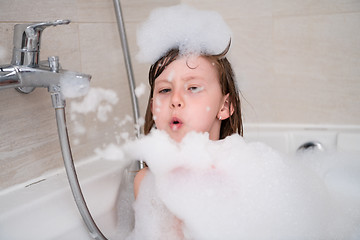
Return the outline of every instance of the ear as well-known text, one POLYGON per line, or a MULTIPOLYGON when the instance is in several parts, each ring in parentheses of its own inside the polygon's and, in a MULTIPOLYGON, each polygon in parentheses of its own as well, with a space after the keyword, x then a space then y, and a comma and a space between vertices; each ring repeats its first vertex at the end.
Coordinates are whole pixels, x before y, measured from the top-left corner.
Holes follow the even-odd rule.
POLYGON ((217 115, 217 116, 219 120, 223 120, 229 118, 234 112, 234 108, 232 104, 230 103, 229 98, 229 93, 223 97, 223 102, 221 107, 217 115))

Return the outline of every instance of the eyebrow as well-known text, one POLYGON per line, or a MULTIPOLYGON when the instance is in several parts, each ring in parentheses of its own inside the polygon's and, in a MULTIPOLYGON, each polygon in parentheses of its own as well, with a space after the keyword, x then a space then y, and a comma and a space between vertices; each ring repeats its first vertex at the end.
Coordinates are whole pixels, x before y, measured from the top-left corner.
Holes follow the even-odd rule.
POLYGON ((169 83, 172 81, 167 80, 169 79, 163 78, 161 79, 155 79, 155 83, 159 83, 166 82, 164 83, 169 83))
POLYGON ((200 80, 205 81, 205 78, 200 75, 195 75, 197 76, 190 75, 192 76, 185 77, 183 80, 187 82, 188 81, 196 79, 194 80, 200 80))
MULTIPOLYGON (((205 81, 206 83, 206 79, 200 75, 189 75, 191 76, 187 76, 184 78, 181 79, 184 80, 186 82, 196 79, 195 80, 205 81)), ((164 82, 166 83, 170 83, 173 81, 170 81, 166 78, 158 78, 154 80, 156 81, 155 82, 159 84, 160 83, 164 82)))

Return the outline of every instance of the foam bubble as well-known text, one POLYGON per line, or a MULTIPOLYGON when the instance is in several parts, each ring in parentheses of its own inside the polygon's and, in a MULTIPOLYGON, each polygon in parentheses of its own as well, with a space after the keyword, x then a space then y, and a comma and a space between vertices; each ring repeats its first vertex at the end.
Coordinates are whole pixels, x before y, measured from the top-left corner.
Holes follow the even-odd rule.
POLYGON ((138 98, 142 96, 145 92, 146 88, 145 84, 141 83, 140 85, 135 88, 135 94, 138 98))
POLYGON ((94 150, 97 156, 107 160, 119 160, 123 159, 123 155, 124 155, 120 147, 114 144, 109 144, 103 149, 97 148, 94 150))
POLYGON ((117 123, 119 127, 121 127, 128 123, 133 121, 132 117, 130 115, 126 115, 122 120, 117 123))
MULTIPOLYGON (((215 141, 208 140, 208 134, 190 133, 185 136, 181 143, 177 143, 164 132, 153 129, 151 134, 139 140, 128 143, 124 146, 125 159, 146 160, 150 170, 143 181, 138 197, 134 206, 136 217, 135 227, 129 239, 162 239, 165 235, 167 239, 307 239, 356 239, 356 232, 360 222, 360 212, 356 210, 360 203, 360 198, 352 198, 352 201, 341 201, 344 195, 334 192, 322 174, 303 161, 298 161, 280 154, 262 143, 247 143, 238 135, 233 135, 223 140, 215 141), (157 219, 154 223, 151 219, 157 219)), ((360 182, 356 182, 358 190, 360 186, 360 182)))
POLYGON ((155 103, 157 106, 161 106, 162 104, 161 100, 159 98, 155 98, 155 103))
POLYGON ((101 121, 107 121, 107 114, 112 111, 112 106, 118 102, 118 98, 116 93, 112 90, 110 90, 99 88, 90 88, 89 92, 82 101, 75 101, 71 102, 71 109, 72 113, 77 113, 86 114, 92 112, 97 112, 97 118, 101 121))
POLYGON ((85 96, 88 92, 90 88, 90 86, 89 79, 83 78, 76 78, 74 73, 73 75, 70 73, 66 73, 60 80, 60 84, 62 96, 64 99, 69 98, 73 98, 85 96))
POLYGON ((210 11, 198 10, 186 5, 178 5, 169 7, 159 8, 152 11, 147 21, 143 23, 137 32, 137 42, 140 51, 137 55, 137 59, 141 62, 146 62, 153 63, 157 60, 169 50, 173 48, 179 48, 181 54, 219 54, 225 50, 231 38, 231 32, 228 26, 220 15, 214 11, 210 11))
POLYGON ((168 82, 172 82, 174 78, 175 74, 175 72, 173 71, 171 71, 168 76, 167 78, 168 82))

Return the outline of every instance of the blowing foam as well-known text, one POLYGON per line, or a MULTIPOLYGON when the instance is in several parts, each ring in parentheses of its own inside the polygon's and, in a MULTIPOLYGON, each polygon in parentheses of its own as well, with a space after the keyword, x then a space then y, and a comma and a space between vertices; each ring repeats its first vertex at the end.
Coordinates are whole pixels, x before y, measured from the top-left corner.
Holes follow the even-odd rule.
POLYGON ((246 143, 240 135, 233 135, 219 141, 210 141, 207 134, 189 133, 180 144, 175 142, 164 132, 153 129, 151 134, 137 141, 127 143, 123 148, 125 159, 142 160, 146 161, 150 169, 142 182, 137 200, 134 205, 135 213, 135 227, 128 239, 204 239, 208 240, 215 239, 355 239, 360 236, 354 233, 359 225, 359 199, 354 199, 351 204, 340 201, 340 194, 335 195, 320 173, 307 165, 284 156, 262 143, 246 143), (353 209, 348 212, 343 209, 353 209))
POLYGON ((147 21, 140 26, 137 32, 137 44, 139 48, 139 52, 136 58, 141 62, 153 63, 168 51, 173 48, 179 48, 181 54, 218 54, 224 51, 229 43, 231 38, 231 33, 230 29, 223 19, 221 15, 214 11, 197 10, 187 5, 178 5, 170 7, 158 8, 152 11, 147 21))
POLYGON ((117 95, 115 91, 109 89, 97 88, 90 88, 90 89, 86 96, 80 101, 75 101, 71 102, 71 109, 72 113, 76 113, 85 114, 92 112, 96 112, 98 119, 102 122, 106 122, 108 118, 108 113, 112 112, 113 107, 119 100, 117 95))

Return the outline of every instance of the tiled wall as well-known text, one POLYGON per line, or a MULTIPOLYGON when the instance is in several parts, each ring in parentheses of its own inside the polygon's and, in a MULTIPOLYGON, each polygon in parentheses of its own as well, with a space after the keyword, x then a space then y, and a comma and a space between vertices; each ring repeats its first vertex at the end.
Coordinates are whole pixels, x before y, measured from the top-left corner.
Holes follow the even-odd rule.
MULTIPOLYGON (((136 26, 145 19, 152 8, 177 4, 182 2, 204 9, 211 9, 220 12, 233 30, 233 42, 230 58, 234 66, 243 96, 244 119, 246 123, 268 123, 360 125, 360 2, 347 0, 342 1, 264 0, 251 1, 241 0, 121 0, 133 62, 136 84, 147 83, 147 73, 148 65, 137 63, 134 57, 137 49, 135 41, 136 26)), ((59 56, 62 68, 87 73, 93 76, 91 86, 115 91, 119 99, 108 121, 104 123, 97 120, 95 114, 80 116, 75 120, 88 128, 86 134, 77 134, 75 122, 68 116, 68 125, 74 158, 78 160, 92 155, 95 148, 100 147, 112 142, 119 142, 120 132, 132 132, 132 124, 118 125, 128 115, 132 116, 131 104, 121 46, 114 13, 113 2, 109 0, 30 0, 24 1, 0 0, 0 64, 7 64, 11 61, 13 28, 14 24, 27 22, 46 21, 58 19, 72 19, 71 25, 47 28, 43 34, 41 52, 42 60, 52 55, 59 56)), ((54 114, 49 94, 46 89, 37 89, 31 94, 23 95, 12 89, 0 90, 0 189, 19 183, 38 176, 49 170, 62 166, 54 114)), ((145 110, 147 94, 139 99, 142 116, 145 110)), ((67 105, 71 106, 73 100, 67 100, 67 105)), ((67 111, 70 115, 71 110, 68 106, 67 111)))

